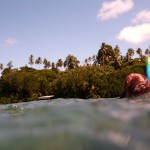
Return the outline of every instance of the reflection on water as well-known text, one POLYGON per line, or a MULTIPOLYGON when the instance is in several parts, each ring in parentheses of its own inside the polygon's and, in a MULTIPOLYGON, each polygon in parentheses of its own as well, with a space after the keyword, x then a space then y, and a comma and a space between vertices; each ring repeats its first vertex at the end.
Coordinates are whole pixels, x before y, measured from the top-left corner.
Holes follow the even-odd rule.
POLYGON ((133 103, 129 102, 125 99, 116 99, 100 99, 96 100, 90 99, 91 100, 71 99, 57 99, 50 101, 37 101, 33 102, 16 104, 4 105, 0 105, 0 150, 58 150, 101 150, 149 150, 150 144, 150 103, 148 99, 142 102, 138 103, 133 103))

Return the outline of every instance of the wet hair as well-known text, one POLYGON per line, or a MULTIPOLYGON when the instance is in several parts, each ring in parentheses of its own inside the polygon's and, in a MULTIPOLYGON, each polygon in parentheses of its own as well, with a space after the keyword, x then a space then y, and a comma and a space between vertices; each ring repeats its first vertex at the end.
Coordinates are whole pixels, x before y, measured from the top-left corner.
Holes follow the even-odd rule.
POLYGON ((141 74, 135 73, 130 74, 126 79, 125 84, 125 93, 126 97, 132 97, 139 96, 146 93, 150 92, 150 83, 146 77, 147 76, 145 76, 141 74))

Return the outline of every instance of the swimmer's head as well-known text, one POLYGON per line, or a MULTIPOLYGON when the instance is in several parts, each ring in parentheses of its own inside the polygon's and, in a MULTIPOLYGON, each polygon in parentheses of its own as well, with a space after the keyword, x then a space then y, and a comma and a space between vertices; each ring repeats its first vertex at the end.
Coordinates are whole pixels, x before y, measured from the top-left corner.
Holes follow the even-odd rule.
POLYGON ((139 96, 146 93, 150 92, 150 84, 148 80, 144 75, 136 73, 133 73, 129 75, 126 79, 125 83, 125 87, 126 97, 132 97, 139 96))

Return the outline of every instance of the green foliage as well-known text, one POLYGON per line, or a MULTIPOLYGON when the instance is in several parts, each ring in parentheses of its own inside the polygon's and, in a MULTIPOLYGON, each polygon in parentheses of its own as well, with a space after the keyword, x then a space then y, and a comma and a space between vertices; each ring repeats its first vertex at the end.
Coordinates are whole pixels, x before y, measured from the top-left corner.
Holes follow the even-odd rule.
POLYGON ((81 67, 71 70, 68 71, 68 70, 63 73, 59 74, 58 78, 52 82, 53 92, 57 97, 61 97, 72 98, 70 97, 77 98, 86 98, 95 97, 93 98, 101 97, 97 92, 99 91, 99 87, 97 84, 101 82, 99 81, 103 81, 104 83, 104 79, 102 79, 102 76, 106 75, 105 76, 114 70, 113 67, 107 66, 102 67, 96 66, 90 66, 86 67, 81 67))
POLYGON ((120 97, 124 91, 124 83, 127 76, 133 72, 145 74, 145 67, 141 64, 135 64, 133 65, 124 67, 122 70, 114 70, 114 68, 110 66, 94 66, 80 67, 72 70, 68 70, 63 73, 60 73, 58 77, 51 84, 53 92, 57 97, 72 98, 105 98, 116 97, 120 97))
POLYGON ((50 84, 56 77, 56 72, 49 70, 37 70, 30 68, 26 67, 22 67, 21 70, 9 70, 9 72, 7 72, 5 71, 0 79, 0 103, 12 103, 21 101, 25 101, 36 100, 39 96, 44 95, 52 94, 50 90, 50 84))

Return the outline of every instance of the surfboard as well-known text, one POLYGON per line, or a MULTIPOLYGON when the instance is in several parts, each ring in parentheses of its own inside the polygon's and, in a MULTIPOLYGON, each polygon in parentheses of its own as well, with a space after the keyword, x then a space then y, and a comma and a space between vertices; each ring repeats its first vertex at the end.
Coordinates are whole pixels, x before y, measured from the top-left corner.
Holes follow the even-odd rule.
POLYGON ((44 96, 38 97, 38 100, 49 100, 55 97, 53 96, 55 95, 47 95, 49 96, 44 96))

